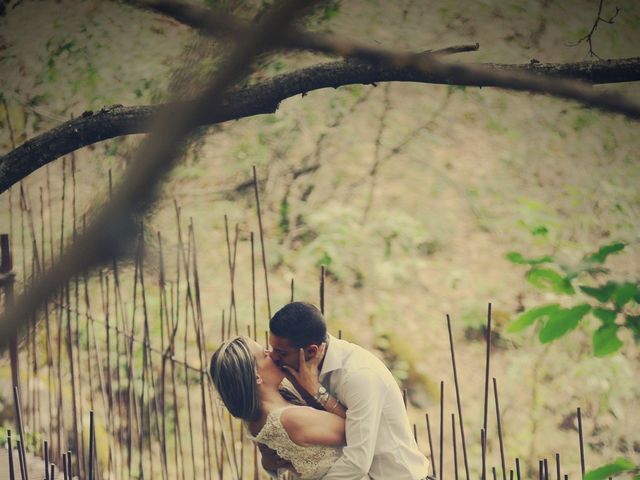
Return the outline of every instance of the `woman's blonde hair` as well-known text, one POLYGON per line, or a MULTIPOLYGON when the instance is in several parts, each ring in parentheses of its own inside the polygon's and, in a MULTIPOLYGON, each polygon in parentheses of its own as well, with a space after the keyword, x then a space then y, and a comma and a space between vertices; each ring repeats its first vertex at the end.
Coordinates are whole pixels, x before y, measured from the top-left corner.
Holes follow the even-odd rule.
POLYGON ((235 337, 223 343, 211 357, 209 372, 214 385, 226 407, 234 417, 249 421, 255 421, 259 415, 259 399, 256 379, 257 369, 255 358, 250 349, 246 339, 242 337, 235 337))

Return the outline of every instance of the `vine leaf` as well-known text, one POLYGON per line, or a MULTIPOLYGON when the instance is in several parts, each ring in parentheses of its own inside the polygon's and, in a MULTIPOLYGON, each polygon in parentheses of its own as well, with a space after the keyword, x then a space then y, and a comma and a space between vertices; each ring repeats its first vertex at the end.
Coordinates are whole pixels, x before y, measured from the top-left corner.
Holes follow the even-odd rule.
POLYGON ((606 356, 615 352, 623 346, 623 342, 617 337, 618 325, 614 324, 607 325, 604 325, 594 332, 593 337, 593 347, 594 355, 598 357, 606 356))
POLYGON ((617 253, 625 248, 625 243, 619 242, 616 242, 600 247, 598 251, 589 255, 585 256, 584 260, 588 262, 597 263, 601 263, 605 262, 606 258, 611 254, 617 253))
POLYGON ((636 316, 632 315, 626 315, 625 326, 629 328, 633 333, 634 337, 636 341, 640 342, 640 315, 636 316))
POLYGON ((592 313, 599 319, 600 319, 603 325, 604 326, 613 324, 617 315, 617 311, 613 310, 601 308, 594 308, 592 313))
POLYGON ((625 458, 621 457, 613 462, 602 466, 590 471, 584 476, 584 480, 602 480, 626 471, 636 468, 636 464, 625 458))
POLYGON ((634 283, 629 282, 625 282, 617 285, 617 288, 613 295, 613 300, 617 308, 622 308, 626 304, 632 299, 637 298, 639 292, 638 285, 634 283))
POLYGON ((552 291, 556 293, 565 294, 574 294, 575 291, 571 283, 566 277, 562 277, 559 273, 553 270, 544 268, 532 268, 527 274, 527 280, 533 285, 538 288, 552 291))
POLYGON ((548 343, 564 335, 570 331, 576 328, 582 318, 591 310, 591 306, 587 304, 580 304, 571 308, 565 309, 559 309, 549 315, 549 318, 540 331, 539 338, 541 343, 548 343))
POLYGON ((545 318, 559 310, 560 308, 558 304, 550 304, 530 309, 524 313, 508 326, 508 332, 518 332, 523 330, 533 324, 536 320, 545 318))
POLYGON ((617 288, 617 284, 614 282, 607 282, 606 284, 598 287, 591 287, 582 285, 578 287, 582 292, 591 297, 597 300, 602 303, 605 303, 609 301, 617 288))
POLYGON ((545 256, 538 258, 527 258, 523 257, 523 255, 518 252, 510 252, 506 254, 506 259, 516 264, 538 265, 540 264, 552 262, 553 258, 549 256, 545 256))
POLYGON ((587 295, 597 300, 602 303, 613 301, 616 307, 620 309, 630 301, 633 299, 636 300, 640 295, 638 284, 630 282, 619 283, 610 281, 604 285, 597 287, 579 286, 580 290, 587 295))

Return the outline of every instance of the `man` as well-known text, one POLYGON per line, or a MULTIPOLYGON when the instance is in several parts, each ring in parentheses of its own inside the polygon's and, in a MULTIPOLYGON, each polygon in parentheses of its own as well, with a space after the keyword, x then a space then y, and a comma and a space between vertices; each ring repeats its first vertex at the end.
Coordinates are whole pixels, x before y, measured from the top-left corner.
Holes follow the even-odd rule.
POLYGON ((328 411, 334 411, 339 403, 346 407, 346 446, 341 457, 326 474, 325 480, 349 479, 354 480, 368 476, 375 480, 418 480, 427 478, 429 465, 427 459, 419 452, 408 421, 401 392, 391 373, 377 357, 357 345, 327 335, 325 319, 316 307, 308 303, 294 302, 285 306, 274 315, 270 322, 270 333, 269 342, 272 348, 271 358, 292 376, 294 383, 298 383, 305 391, 306 396, 310 396, 328 411), (321 356, 318 375, 309 366, 311 360, 321 356))

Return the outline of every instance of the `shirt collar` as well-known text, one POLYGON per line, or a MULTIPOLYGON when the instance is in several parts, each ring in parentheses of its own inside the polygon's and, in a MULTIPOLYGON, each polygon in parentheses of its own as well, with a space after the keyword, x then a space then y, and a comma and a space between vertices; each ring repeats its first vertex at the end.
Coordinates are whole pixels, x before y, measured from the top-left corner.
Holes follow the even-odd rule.
POLYGON ((342 341, 329 334, 324 361, 319 375, 321 377, 337 369, 341 368, 344 354, 342 346, 342 341))

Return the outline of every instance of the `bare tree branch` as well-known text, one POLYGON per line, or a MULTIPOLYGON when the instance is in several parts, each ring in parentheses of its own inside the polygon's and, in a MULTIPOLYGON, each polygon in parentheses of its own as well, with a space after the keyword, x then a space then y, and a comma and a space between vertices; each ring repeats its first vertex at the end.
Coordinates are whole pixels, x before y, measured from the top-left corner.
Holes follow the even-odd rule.
MULTIPOLYGON (((422 73, 410 68, 396 68, 378 63, 374 64, 353 60, 346 60, 321 64, 274 77, 268 80, 231 92, 224 97, 219 108, 204 112, 198 121, 202 125, 209 125, 256 115, 274 113, 282 101, 293 96, 328 87, 334 88, 351 84, 369 84, 393 81, 464 85, 482 87, 495 85, 491 82, 473 78, 455 83, 450 77, 431 73, 422 73)), ((150 132, 150 118, 177 106, 169 104, 158 106, 126 107, 120 106, 106 107, 96 112, 88 112, 53 129, 27 141, 0 159, 0 193, 46 164, 79 148, 119 136, 150 132)), ((481 64, 482 68, 508 72, 524 72, 575 78, 595 84, 636 81, 640 80, 640 57, 627 59, 594 61, 560 64, 550 63, 508 64, 481 64)))
MULTIPOLYGON (((476 82, 505 89, 545 94, 577 101, 589 106, 616 113, 621 113, 631 118, 640 118, 640 104, 617 93, 596 91, 584 83, 569 79, 551 78, 525 71, 506 71, 477 64, 461 64, 443 60, 441 53, 423 53, 403 52, 373 47, 342 38, 294 29, 280 37, 279 45, 289 48, 310 50, 350 58, 364 60, 374 64, 381 63, 394 68, 409 68, 421 73, 443 77, 451 84, 470 85, 476 82)), ((223 23, 212 11, 168 0, 163 1, 141 2, 184 23, 200 30, 206 34, 217 36, 222 35, 240 36, 251 30, 246 24, 227 19, 223 23)))
POLYGON ((195 102, 176 104, 156 116, 150 129, 152 133, 139 148, 135 158, 123 176, 123 180, 110 201, 100 209, 95 218, 82 234, 77 237, 72 245, 66 248, 56 264, 35 281, 0 317, 0 349, 5 348, 9 338, 21 327, 28 325, 35 317, 34 313, 45 300, 70 278, 122 252, 123 245, 129 241, 135 231, 135 217, 146 211, 154 200, 156 188, 173 166, 185 140, 202 121, 208 112, 214 111, 222 105, 224 91, 246 73, 249 65, 257 53, 264 51, 288 26, 300 10, 309 5, 311 1, 290 0, 271 11, 250 35, 237 44, 224 67, 195 102))

